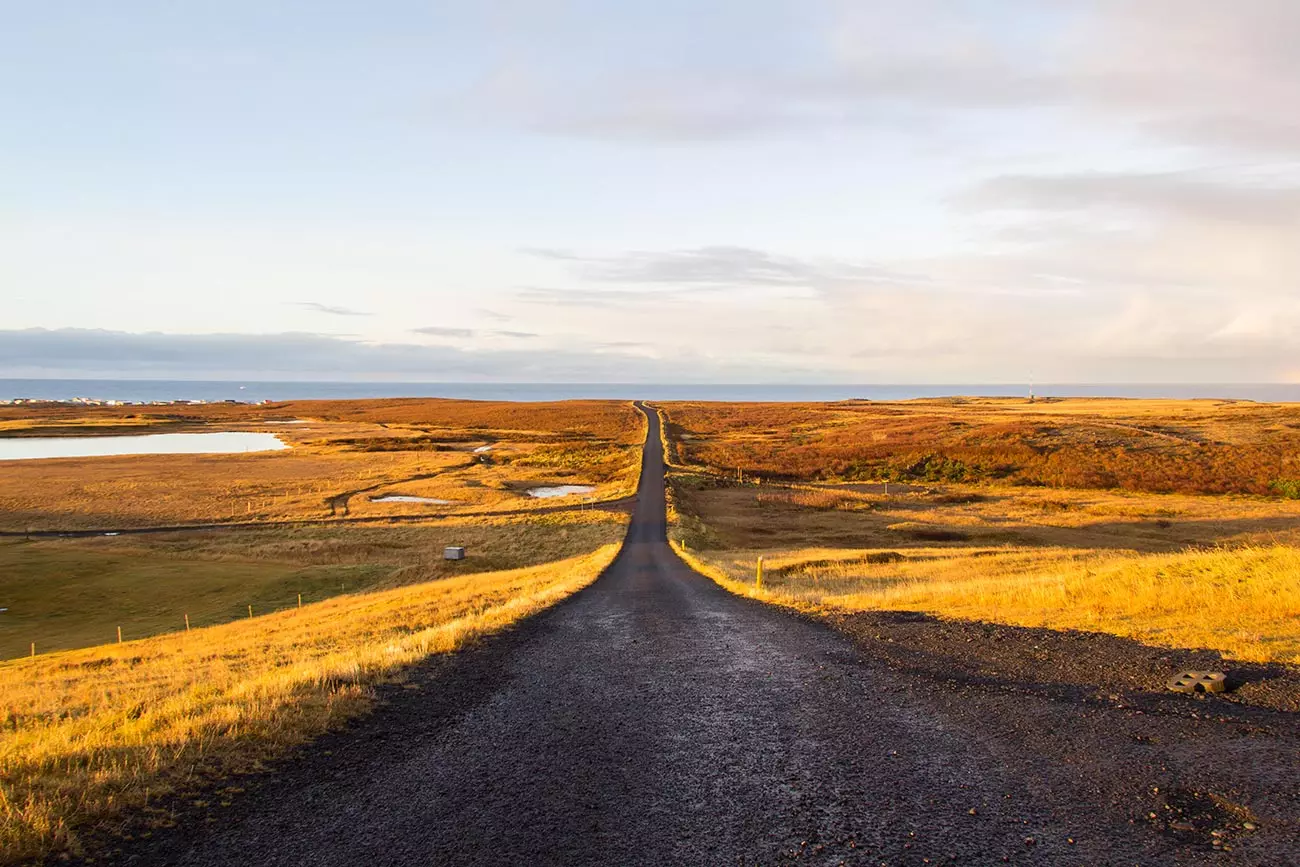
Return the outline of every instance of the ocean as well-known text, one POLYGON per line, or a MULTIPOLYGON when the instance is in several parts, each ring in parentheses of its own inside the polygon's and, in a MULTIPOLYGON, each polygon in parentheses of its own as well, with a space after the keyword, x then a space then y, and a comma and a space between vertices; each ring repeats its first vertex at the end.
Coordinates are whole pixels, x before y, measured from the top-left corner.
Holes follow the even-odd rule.
MULTIPOLYGON (((90 399, 141 402, 183 400, 259 402, 265 400, 382 398, 387 397, 437 397, 484 400, 541 401, 576 399, 617 399, 747 401, 828 401, 849 399, 898 400, 926 397, 965 396, 1028 396, 1028 384, 704 384, 632 383, 442 383, 418 382, 260 382, 256 381, 61 379, 0 379, 0 400, 22 398, 52 400, 90 399)), ((1034 392, 1040 397, 1214 398, 1277 402, 1300 402, 1300 384, 1048 384, 1035 385, 1034 392)))

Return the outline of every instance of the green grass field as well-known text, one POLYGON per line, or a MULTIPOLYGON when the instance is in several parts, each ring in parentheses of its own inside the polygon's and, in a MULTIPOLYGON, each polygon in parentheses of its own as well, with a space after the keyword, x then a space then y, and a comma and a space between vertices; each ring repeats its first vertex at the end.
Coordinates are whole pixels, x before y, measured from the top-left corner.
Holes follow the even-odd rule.
POLYGON ((0 609, 0 660, 29 655, 34 641, 38 654, 115 642, 119 625, 126 641, 184 629, 187 613, 192 629, 247 617, 250 604, 255 616, 297 606, 300 593, 304 605, 351 592, 388 588, 462 574, 519 568, 584 553, 622 538, 623 518, 608 513, 589 512, 495 521, 451 522, 420 526, 266 528, 253 530, 0 542, 0 609), (461 563, 442 560, 444 546, 467 545, 470 557, 461 563))

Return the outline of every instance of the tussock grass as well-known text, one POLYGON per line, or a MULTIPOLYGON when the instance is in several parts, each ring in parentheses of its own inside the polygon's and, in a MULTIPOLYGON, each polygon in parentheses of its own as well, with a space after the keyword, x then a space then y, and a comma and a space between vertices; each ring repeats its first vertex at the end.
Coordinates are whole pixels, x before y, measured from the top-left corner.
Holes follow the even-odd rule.
POLYGON ((797 608, 852 610, 916 610, 947 617, 1039 627, 1107 632, 1163 646, 1215 649, 1243 661, 1300 663, 1300 548, 1274 545, 1158 554, 1020 548, 950 549, 909 549, 897 552, 810 549, 766 553, 763 589, 753 587, 757 553, 682 552, 696 568, 734 592, 797 608))
POLYGON ((210 779, 250 770, 367 708, 373 684, 400 676, 402 668, 434 654, 446 653, 549 605, 593 581, 615 556, 619 546, 611 544, 585 555, 543 566, 455 577, 386 591, 344 596, 294 610, 189 632, 0 664, 0 862, 13 863, 58 850, 78 851, 78 832, 126 811, 148 809, 149 801, 175 791, 188 791, 210 779))

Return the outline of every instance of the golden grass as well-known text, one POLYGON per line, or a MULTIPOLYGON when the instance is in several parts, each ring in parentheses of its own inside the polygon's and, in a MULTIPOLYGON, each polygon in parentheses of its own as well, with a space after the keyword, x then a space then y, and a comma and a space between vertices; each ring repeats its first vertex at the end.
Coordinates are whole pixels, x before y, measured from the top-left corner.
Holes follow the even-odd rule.
POLYGON ((1222 545, 1300 545, 1300 502, 1234 495, 1211 496, 1159 495, 1117 491, 938 485, 882 495, 878 486, 867 492, 854 485, 817 486, 738 485, 700 474, 674 473, 670 478, 685 517, 684 529, 693 547, 723 549, 795 549, 813 547, 862 549, 924 547, 943 540, 955 546, 1002 545, 1071 548, 1079 550, 1129 550, 1152 553, 1222 545))
POLYGON ((0 605, 9 608, 0 618, 0 659, 28 656, 32 642, 43 653, 112 642, 119 626, 128 641, 183 629, 187 616, 192 627, 208 626, 246 617, 250 604, 257 615, 297 606, 299 595, 307 605, 347 592, 384 589, 467 573, 519 568, 570 557, 622 539, 626 517, 595 510, 491 519, 450 518, 435 524, 284 526, 111 537, 0 540, 0 605), (448 544, 468 547, 467 560, 445 562, 442 552, 448 544))
MULTIPOLYGON (((560 484, 591 484, 599 501, 631 495, 639 467, 644 418, 625 403, 524 404, 513 417, 504 405, 438 401, 361 402, 285 406, 334 414, 334 420, 313 416, 310 424, 266 426, 260 416, 272 413, 268 407, 177 407, 177 420, 120 417, 125 408, 108 408, 85 419, 64 407, 24 410, 28 415, 9 418, 0 434, 49 433, 54 426, 60 434, 122 433, 112 425, 191 431, 243 429, 273 432, 292 446, 289 451, 228 455, 158 455, 15 461, 0 461, 0 531, 110 529, 214 523, 273 523, 341 517, 471 513, 486 510, 532 511, 565 504, 528 497, 527 488, 560 484), (448 505, 370 502, 388 493, 451 500, 448 505), (440 425, 436 430, 398 419, 419 419, 426 416, 440 425), (549 430, 525 429, 523 425, 545 422, 557 425, 549 430), (487 428, 484 422, 512 423, 517 427, 487 428)), ((303 414, 281 408, 272 414, 278 418, 303 414)))
POLYGON ((1166 646, 1215 649, 1242 660, 1300 663, 1300 503, 1278 497, 1268 481, 1300 472, 1295 460, 1300 406, 1194 401, 1077 400, 1041 403, 972 399, 873 403, 778 405, 669 404, 666 411, 689 468, 669 474, 674 543, 692 565, 735 592, 808 610, 904 609, 950 617, 1040 627, 1108 632, 1166 646), (942 477, 956 466, 946 455, 968 461, 1018 461, 1013 485, 984 478, 966 485, 942 477), (929 454, 910 485, 866 484, 891 477, 892 460, 910 461, 929 454), (752 484, 755 471, 799 482, 752 484), (766 558, 764 587, 753 586, 758 556, 766 558), (744 466, 749 484, 736 484, 735 467, 744 466))
POLYGON ((1038 627, 1102 631, 1164 646, 1215 649, 1240 660, 1300 664, 1300 548, 1277 545, 1166 554, 1089 553, 1060 549, 936 549, 899 552, 872 550, 818 550, 767 552, 763 588, 755 588, 757 555, 683 552, 693 566, 734 592, 800 608, 846 610, 916 610, 947 617, 1038 627))
POLYGON ((15 461, 0 462, 0 529, 23 531, 29 529, 121 528, 215 522, 277 521, 330 518, 330 499, 340 493, 419 475, 437 473, 467 462, 466 456, 447 452, 359 453, 299 446, 290 451, 235 455, 158 455, 15 461))
POLYGON ((549 605, 593 581, 615 556, 618 545, 607 545, 592 553, 545 566, 457 577, 387 591, 345 596, 302 608, 191 632, 0 664, 0 862, 12 863, 58 850, 78 851, 80 831, 126 810, 146 810, 151 800, 219 776, 250 770, 367 708, 372 684, 399 676, 402 668, 434 654, 446 653, 549 605))

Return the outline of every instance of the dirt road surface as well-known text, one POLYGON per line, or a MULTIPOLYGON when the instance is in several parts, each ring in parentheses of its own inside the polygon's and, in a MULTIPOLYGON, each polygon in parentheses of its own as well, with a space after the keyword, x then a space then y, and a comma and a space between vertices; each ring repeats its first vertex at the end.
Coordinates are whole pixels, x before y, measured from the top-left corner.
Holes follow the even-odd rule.
POLYGON ((471 865, 1036 864, 1041 865, 1300 864, 1300 749, 1294 714, 1175 696, 1149 707, 1048 688, 961 683, 945 678, 942 658, 905 672, 829 626, 730 595, 683 565, 665 542, 663 466, 657 422, 652 413, 640 495, 625 549, 606 575, 578 595, 467 652, 420 667, 405 686, 388 689, 373 715, 323 739, 250 784, 228 807, 183 807, 176 828, 122 845, 111 863, 201 865, 471 865))

